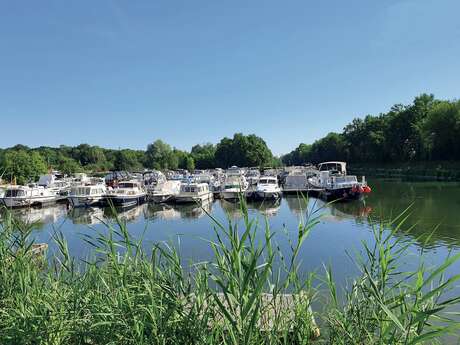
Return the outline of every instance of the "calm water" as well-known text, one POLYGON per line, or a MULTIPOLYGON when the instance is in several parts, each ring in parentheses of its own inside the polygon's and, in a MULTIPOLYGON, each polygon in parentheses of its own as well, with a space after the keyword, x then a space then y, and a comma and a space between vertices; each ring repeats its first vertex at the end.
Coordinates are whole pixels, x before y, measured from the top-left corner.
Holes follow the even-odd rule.
MULTIPOLYGON (((338 279, 343 282, 347 278, 353 277, 357 272, 346 253, 361 249, 361 241, 372 241, 371 222, 370 217, 374 220, 392 218, 412 204, 406 228, 414 226, 409 232, 400 231, 397 235, 417 240, 408 258, 408 266, 417 261, 419 253, 423 250, 429 263, 440 263, 451 251, 460 252, 460 184, 436 182, 404 182, 395 180, 369 179, 369 183, 373 189, 373 193, 361 202, 339 203, 326 206, 322 201, 312 198, 307 202, 294 196, 285 197, 278 204, 248 204, 250 215, 260 220, 260 235, 263 236, 263 225, 266 216, 282 251, 289 255, 289 245, 288 238, 294 238, 300 219, 305 216, 307 209, 319 209, 322 214, 321 222, 313 231, 303 247, 301 255, 303 271, 322 270, 323 264, 331 264, 338 279)), ((213 223, 202 209, 193 205, 185 206, 147 204, 120 212, 120 217, 126 220, 130 232, 135 238, 144 234, 145 246, 149 247, 153 242, 166 241, 173 243, 179 247, 184 259, 195 261, 212 259, 212 252, 204 239, 214 238, 213 223)), ((101 220, 112 221, 110 210, 98 208, 67 210, 66 205, 57 205, 50 208, 15 211, 25 220, 37 222, 36 236, 38 242, 49 242, 52 249, 52 234, 59 229, 67 238, 71 253, 77 257, 87 257, 90 247, 82 239, 83 234, 92 234, 106 231, 101 220)), ((241 223, 241 214, 237 205, 218 200, 206 206, 206 210, 221 222, 226 222, 227 215, 235 221, 241 223)), ((451 271, 460 271, 460 265, 456 265, 451 271)))

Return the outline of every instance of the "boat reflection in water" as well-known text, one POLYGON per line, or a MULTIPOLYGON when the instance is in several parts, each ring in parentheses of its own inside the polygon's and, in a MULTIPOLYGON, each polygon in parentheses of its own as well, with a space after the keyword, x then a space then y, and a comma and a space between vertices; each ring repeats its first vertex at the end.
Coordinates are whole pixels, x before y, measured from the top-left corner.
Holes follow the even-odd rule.
POLYGON ((132 222, 139 218, 141 215, 146 213, 147 204, 140 205, 135 205, 127 207, 113 207, 115 208, 107 207, 104 210, 104 218, 111 220, 115 220, 117 216, 120 220, 128 222, 132 222))
MULTIPOLYGON (((25 223, 30 224, 34 224, 34 228, 40 228, 47 224, 56 223, 61 220, 67 214, 67 209, 65 205, 60 204, 56 204, 51 206, 40 208, 42 207, 29 207, 20 209, 16 209, 10 210, 15 217, 25 223)), ((3 212, 0 212, 0 219, 2 218, 3 212)))
POLYGON ((180 214, 180 218, 185 219, 196 219, 202 217, 206 215, 206 212, 211 213, 212 207, 213 202, 210 200, 204 200, 201 205, 197 204, 191 204, 175 205, 174 208, 180 214))
MULTIPOLYGON (((261 201, 247 202, 248 213, 255 214, 259 213, 265 216, 270 217, 276 216, 280 208, 281 204, 281 199, 277 200, 269 200, 261 201)), ((238 203, 231 202, 224 200, 220 200, 220 204, 222 208, 228 216, 232 219, 238 219, 242 218, 243 214, 241 210, 241 205, 238 203)))
POLYGON ((272 217, 276 216, 280 208, 281 204, 281 199, 273 200, 268 200, 263 201, 250 202, 247 204, 248 210, 249 211, 254 211, 268 217, 272 217))
POLYGON ((180 212, 177 209, 171 205, 165 204, 148 204, 145 215, 147 219, 152 220, 170 220, 179 219, 181 216, 180 212))
POLYGON ((346 203, 334 202, 328 203, 320 199, 303 197, 294 195, 289 195, 284 198, 291 212, 297 215, 304 215, 308 212, 316 212, 316 215, 321 215, 322 220, 333 221, 339 221, 347 219, 352 219, 361 222, 367 220, 372 211, 372 207, 367 206, 364 200, 351 201, 346 203))
POLYGON ((104 218, 104 210, 100 208, 96 207, 89 207, 85 208, 73 208, 68 212, 68 216, 72 221, 73 224, 84 224, 91 225, 98 224, 102 222, 104 218))

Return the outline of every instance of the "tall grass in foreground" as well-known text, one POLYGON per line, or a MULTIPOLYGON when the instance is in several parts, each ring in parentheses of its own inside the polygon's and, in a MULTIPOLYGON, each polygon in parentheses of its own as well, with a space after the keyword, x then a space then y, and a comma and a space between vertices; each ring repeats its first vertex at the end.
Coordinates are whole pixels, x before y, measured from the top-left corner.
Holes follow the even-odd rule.
POLYGON ((355 280, 342 299, 335 285, 332 269, 328 268, 323 278, 310 275, 303 277, 299 272, 298 256, 309 233, 320 220, 319 210, 306 210, 306 216, 299 224, 295 238, 290 241, 291 253, 282 253, 278 248, 268 222, 261 224, 249 217, 244 201, 242 205, 243 220, 238 225, 229 220, 225 225, 209 216, 216 235, 208 241, 215 255, 212 261, 185 266, 175 248, 159 243, 146 253, 140 240, 132 239, 126 224, 118 218, 114 224, 107 223, 107 235, 85 236, 85 241, 95 249, 93 257, 78 263, 70 255, 64 236, 58 231, 55 236, 58 252, 45 259, 32 254, 32 225, 23 223, 7 212, 0 231, 0 344, 309 344, 313 343, 344 344, 410 344, 431 343, 448 333, 459 336, 458 324, 450 319, 449 308, 460 301, 460 297, 448 299, 444 297, 460 276, 443 277, 446 270, 460 255, 449 257, 441 266, 428 270, 422 262, 416 272, 398 272, 400 262, 411 246, 393 236, 404 225, 404 217, 396 219, 397 224, 389 234, 385 223, 374 227, 375 243, 363 245, 363 254, 355 259, 361 270, 361 276, 355 280), (313 340, 315 326, 312 322, 310 304, 318 295, 312 287, 314 281, 325 281, 329 295, 324 311, 315 316, 323 321, 320 339, 313 340), (286 304, 286 292, 291 293, 286 304))

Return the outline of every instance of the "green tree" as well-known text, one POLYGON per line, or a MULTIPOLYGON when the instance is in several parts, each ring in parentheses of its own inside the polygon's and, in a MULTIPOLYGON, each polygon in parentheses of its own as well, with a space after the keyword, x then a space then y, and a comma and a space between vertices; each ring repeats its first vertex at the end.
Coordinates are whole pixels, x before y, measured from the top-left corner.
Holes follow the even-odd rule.
POLYGON ((143 165, 139 162, 138 157, 135 150, 124 149, 116 152, 115 156, 114 167, 115 170, 126 171, 132 171, 141 170, 143 165))
POLYGON ((165 143, 161 140, 157 140, 148 146, 145 155, 145 163, 146 167, 153 169, 176 169, 179 164, 179 159, 172 149, 171 146, 165 143))
POLYGON ((225 137, 217 144, 215 155, 215 159, 217 164, 225 168, 232 165, 243 166, 257 166, 261 167, 272 163, 273 157, 272 153, 263 139, 253 134, 246 136, 240 133, 235 133, 232 139, 225 137))
POLYGON ((63 156, 62 156, 57 166, 56 166, 58 170, 62 173, 69 175, 75 173, 84 171, 83 170, 83 169, 79 163, 75 160, 71 158, 63 156))
POLYGON ((45 161, 38 152, 30 151, 21 149, 17 150, 9 150, 4 153, 0 166, 0 170, 4 172, 4 178, 13 180, 14 178, 18 184, 24 184, 28 182, 33 182, 38 180, 39 176, 46 173, 47 169, 45 161))
POLYGON ((186 168, 188 171, 192 171, 195 170, 195 163, 193 157, 189 156, 186 159, 186 168))
POLYGON ((191 150, 191 154, 193 158, 198 169, 207 169, 216 167, 215 156, 216 150, 216 146, 210 143, 205 143, 207 144, 193 146, 191 150))
POLYGON ((106 163, 106 158, 103 149, 97 146, 91 146, 87 144, 81 144, 76 147, 72 149, 71 157, 78 161, 79 161, 82 166, 92 165, 95 166, 102 166, 106 163))
POLYGON ((454 102, 449 102, 445 101, 437 104, 428 112, 427 116, 423 121, 420 126, 424 140, 424 145, 428 154, 430 159, 439 160, 443 160, 460 159, 460 101, 454 102))
POLYGON ((311 148, 310 159, 311 162, 318 163, 325 161, 346 160, 346 148, 344 139, 341 134, 333 133, 329 133, 327 136, 314 142, 311 148))

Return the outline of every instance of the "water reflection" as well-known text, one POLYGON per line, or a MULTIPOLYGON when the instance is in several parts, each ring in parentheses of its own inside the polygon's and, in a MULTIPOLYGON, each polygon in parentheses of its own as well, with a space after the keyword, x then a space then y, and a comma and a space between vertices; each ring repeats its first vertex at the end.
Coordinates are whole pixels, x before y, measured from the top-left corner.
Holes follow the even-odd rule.
MULTIPOLYGON (((247 206, 248 212, 252 214, 260 214, 268 217, 272 217, 276 216, 280 208, 281 204, 281 200, 272 201, 247 202, 247 206)), ((239 203, 229 202, 225 200, 219 200, 220 206, 231 219, 241 219, 242 217, 241 205, 239 203)))
POLYGON ((412 203, 406 223, 406 228, 412 227, 409 235, 417 240, 421 245, 436 246, 460 246, 460 200, 459 196, 460 190, 460 184, 451 182, 410 182, 392 179, 372 179, 373 192, 366 200, 366 204, 373 208, 372 217, 376 219, 393 219, 412 203))
POLYGON ((92 207, 87 208, 74 208, 68 211, 68 216, 71 220, 73 224, 83 224, 92 225, 97 224, 102 222, 104 218, 104 210, 100 208, 92 207))
POLYGON ((129 223, 134 221, 138 219, 142 214, 143 216, 148 205, 144 204, 142 205, 136 205, 128 207, 118 207, 114 208, 106 207, 104 210, 104 217, 111 220, 115 220, 117 216, 119 219, 129 223))
POLYGON ((145 215, 147 219, 152 220, 170 220, 179 219, 181 215, 180 212, 171 205, 165 204, 149 204, 146 209, 146 211, 145 215))
POLYGON ((191 220, 195 219, 200 218, 206 215, 206 212, 211 213, 212 212, 213 202, 208 200, 209 201, 204 202, 200 205, 191 203, 190 204, 176 205, 174 207, 177 212, 179 212, 181 218, 183 219, 187 219, 191 220))
MULTIPOLYGON (((25 208, 19 209, 13 209, 12 212, 15 217, 25 223, 32 224, 34 229, 39 229, 43 227, 48 224, 56 223, 66 215, 67 211, 67 207, 61 204, 57 204, 49 207, 42 208, 36 207, 25 208)), ((4 212, 0 212, 0 220, 4 218, 4 212)))
MULTIPOLYGON (((274 224, 286 224, 296 228, 299 217, 314 209, 321 209, 323 223, 333 223, 335 228, 346 227, 353 231, 353 226, 358 225, 362 228, 369 228, 369 221, 391 220, 409 205, 413 203, 405 228, 412 227, 409 233, 400 231, 397 236, 408 236, 417 240, 420 246, 435 247, 458 247, 460 243, 460 201, 460 183, 428 182, 408 182, 380 179, 368 179, 374 191, 363 201, 327 204, 318 199, 301 197, 296 195, 286 196, 277 203, 269 202, 248 203, 247 207, 251 216, 261 215, 268 217, 274 224)), ((137 222, 141 223, 145 220, 166 224, 175 231, 182 231, 184 221, 193 222, 193 226, 202 229, 209 229, 212 222, 206 219, 206 211, 222 220, 227 215, 236 220, 243 218, 240 205, 222 200, 218 200, 200 205, 195 204, 183 205, 162 205, 146 204, 129 208, 117 209, 119 218, 130 223, 137 222)), ((80 225, 92 225, 99 224, 104 220, 113 220, 115 215, 110 208, 82 208, 67 210, 66 205, 55 205, 44 208, 32 208, 13 210, 14 214, 24 222, 33 223, 36 229, 42 229, 57 223, 64 222, 67 217, 66 231, 70 233, 80 225)))

